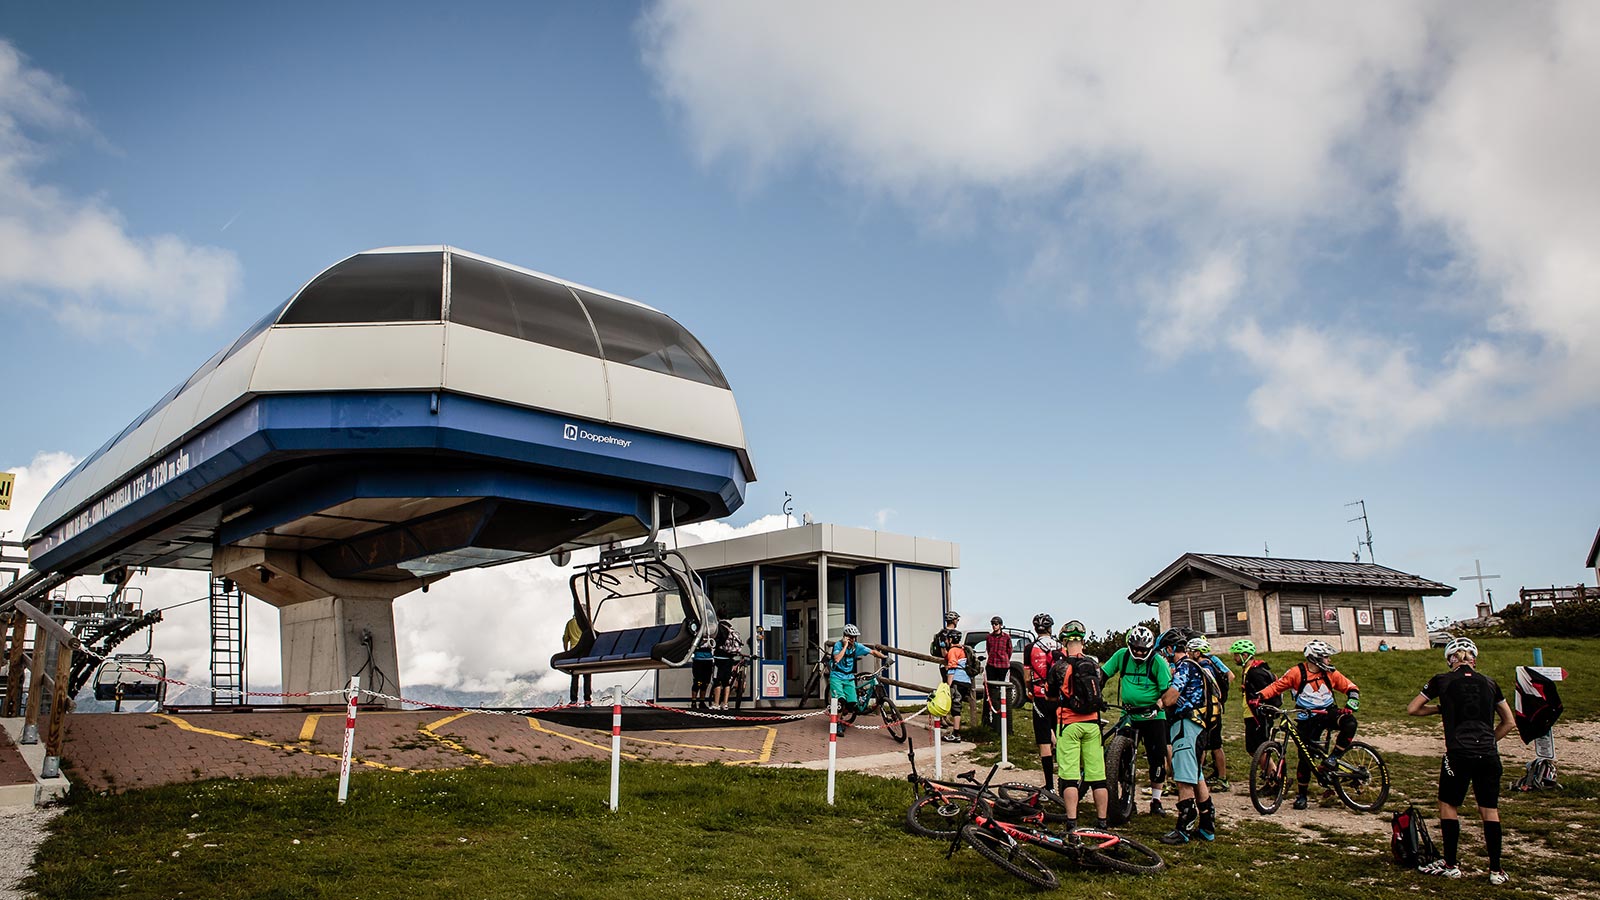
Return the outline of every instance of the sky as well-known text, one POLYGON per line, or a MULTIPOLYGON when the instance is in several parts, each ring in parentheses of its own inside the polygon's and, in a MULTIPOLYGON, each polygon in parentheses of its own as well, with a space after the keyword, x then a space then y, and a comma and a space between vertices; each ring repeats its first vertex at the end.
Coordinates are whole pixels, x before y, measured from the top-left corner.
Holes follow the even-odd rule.
MULTIPOLYGON (((1325 8, 1242 2, 1007 5, 1003 10, 906 2, 558 4, 321 4, 314 12, 215 4, 26 4, 0 0, 0 372, 9 402, 0 425, 0 470, 17 471, 16 508, 0 518, 13 540, 52 482, 322 268, 362 248, 443 242, 644 301, 673 315, 705 343, 732 381, 759 478, 735 516, 685 532, 684 541, 779 527, 784 491, 817 520, 952 540, 963 548, 953 605, 970 617, 1079 616, 1098 630, 1144 617, 1125 598, 1184 551, 1350 560, 1360 530, 1350 501, 1365 500, 1377 562, 1462 588, 1429 615, 1470 615, 1478 560, 1500 599, 1525 586, 1594 582, 1583 561, 1600 521, 1600 172, 1600 7, 1584 3, 1358 3, 1325 8)), ((563 575, 543 561, 460 575, 397 603, 404 682, 482 688, 518 674, 545 681, 563 575)), ((206 628, 199 604, 172 612, 154 640, 175 668, 204 671, 206 628)), ((276 611, 251 603, 252 682, 276 679, 276 611)), ((204 578, 152 572, 146 605, 167 605, 204 594, 204 578)))

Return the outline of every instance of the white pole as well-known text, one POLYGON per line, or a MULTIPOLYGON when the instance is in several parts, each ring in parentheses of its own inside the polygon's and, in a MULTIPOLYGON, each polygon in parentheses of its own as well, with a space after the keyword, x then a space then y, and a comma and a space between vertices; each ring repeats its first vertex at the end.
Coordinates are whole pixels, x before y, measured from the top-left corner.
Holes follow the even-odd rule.
POLYGON ((942 719, 936 716, 933 721, 933 738, 935 762, 935 778, 942 778, 942 719))
POLYGON ((830 697, 829 706, 830 723, 829 732, 827 791, 827 801, 830 806, 834 805, 837 749, 838 713, 838 697, 830 697))
POLYGON ((614 811, 618 809, 619 793, 622 707, 621 703, 622 693, 620 686, 613 686, 612 749, 610 780, 610 793, 609 810, 614 811))
POLYGON ((1000 721, 1001 743, 1001 765, 1006 768, 1010 767, 1008 756, 1008 734, 1009 730, 1008 719, 1008 702, 1007 697, 1009 684, 1002 688, 1000 695, 1000 721))
POLYGON ((355 720, 360 693, 359 684, 359 676, 352 676, 347 689, 348 704, 337 798, 339 804, 344 804, 347 799, 349 778, 353 748, 355 720))

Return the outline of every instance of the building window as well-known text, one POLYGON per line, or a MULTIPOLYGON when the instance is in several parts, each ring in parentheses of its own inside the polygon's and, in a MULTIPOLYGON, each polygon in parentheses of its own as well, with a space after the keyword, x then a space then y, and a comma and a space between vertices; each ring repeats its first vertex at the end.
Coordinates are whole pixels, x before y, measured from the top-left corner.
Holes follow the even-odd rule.
POLYGON ((1218 632, 1217 621, 1217 612, 1214 610, 1205 610, 1202 615, 1203 617, 1203 631, 1207 634, 1215 634, 1218 632))
POLYGON ((1396 609, 1382 609, 1384 629, 1386 633, 1394 633, 1398 632, 1398 617, 1396 609))
POLYGON ((1298 632, 1303 632, 1307 630, 1307 607, 1300 605, 1290 606, 1291 618, 1291 630, 1298 632))

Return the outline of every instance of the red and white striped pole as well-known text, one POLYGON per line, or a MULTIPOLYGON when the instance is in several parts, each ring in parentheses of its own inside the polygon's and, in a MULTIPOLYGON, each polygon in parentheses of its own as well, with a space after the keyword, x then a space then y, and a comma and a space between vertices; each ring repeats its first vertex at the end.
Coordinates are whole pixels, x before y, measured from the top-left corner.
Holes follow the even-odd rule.
POLYGON ((1001 762, 1004 768, 1010 768, 1008 757, 1008 735, 1009 731, 1008 718, 1008 702, 1007 698, 1008 692, 1007 688, 1002 688, 1000 695, 1000 721, 1001 743, 1001 762))
POLYGON ((936 716, 933 720, 933 736, 935 767, 935 778, 942 778, 942 719, 936 716))
POLYGON ((829 735, 827 789, 827 802, 830 806, 834 805, 837 749, 838 723, 838 697, 831 697, 829 704, 829 735))
POLYGON ((353 750, 355 720, 360 693, 359 686, 359 676, 352 676, 347 690, 348 704, 337 798, 339 804, 344 804, 347 798, 349 777, 353 750))
POLYGON ((619 794, 621 738, 622 707, 621 703, 622 695, 620 686, 615 686, 613 690, 612 725, 612 754, 610 780, 610 796, 609 809, 614 812, 618 808, 619 794))

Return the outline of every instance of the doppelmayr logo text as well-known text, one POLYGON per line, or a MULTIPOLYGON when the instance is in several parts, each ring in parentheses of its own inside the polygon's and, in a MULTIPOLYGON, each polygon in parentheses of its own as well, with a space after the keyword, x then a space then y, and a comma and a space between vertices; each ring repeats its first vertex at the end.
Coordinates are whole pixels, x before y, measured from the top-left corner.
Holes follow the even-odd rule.
POLYGON ((563 428, 563 438, 570 441, 588 440, 596 443, 609 444, 624 448, 631 446, 632 441, 614 436, 595 433, 586 430, 572 424, 565 424, 563 428))

